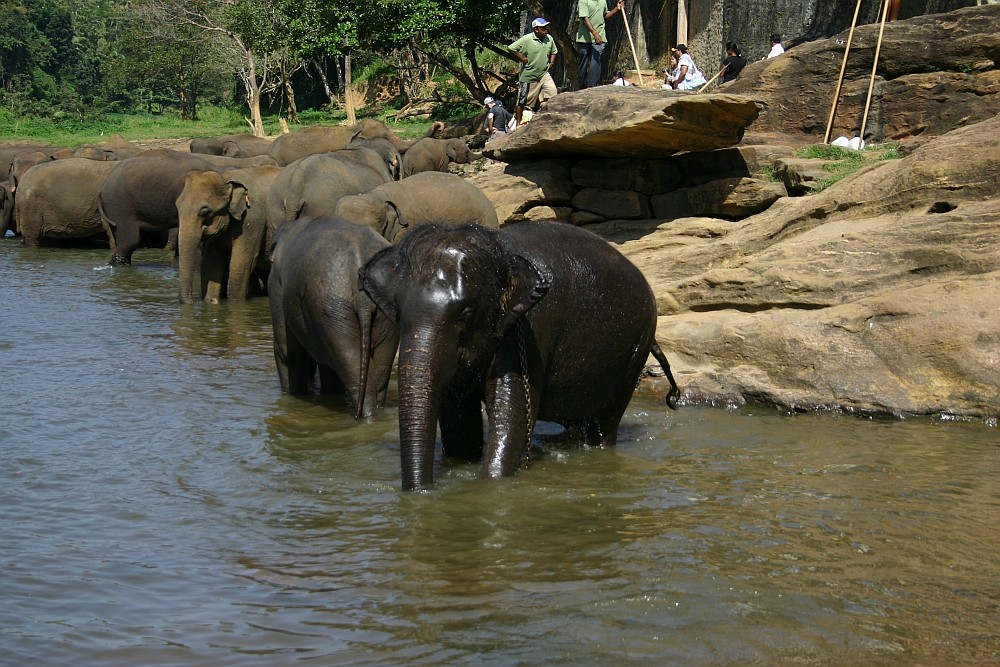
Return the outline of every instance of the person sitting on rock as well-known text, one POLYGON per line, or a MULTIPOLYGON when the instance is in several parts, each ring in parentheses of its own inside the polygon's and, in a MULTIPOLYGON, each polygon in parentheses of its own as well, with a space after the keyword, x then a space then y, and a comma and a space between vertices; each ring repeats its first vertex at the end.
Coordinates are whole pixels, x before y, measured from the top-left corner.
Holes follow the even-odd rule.
POLYGON ((726 52, 727 56, 722 63, 722 69, 720 73, 723 83, 735 80, 742 70, 748 63, 747 59, 743 56, 736 42, 727 42, 726 47, 726 52))
POLYGON ((672 89, 678 73, 678 61, 675 55, 671 54, 669 64, 669 66, 663 70, 664 76, 664 82, 661 87, 663 89, 672 89))
POLYGON ((685 44, 679 44, 673 48, 674 54, 678 60, 677 73, 671 86, 677 90, 691 90, 699 87, 707 83, 705 77, 697 67, 693 59, 687 52, 687 48, 685 44))
POLYGON ((765 59, 770 59, 783 54, 785 50, 781 42, 781 34, 775 33, 770 36, 771 48, 765 59))
POLYGON ((618 70, 615 74, 615 77, 611 84, 617 86, 632 86, 633 84, 627 80, 622 70, 618 70))
POLYGON ((485 131, 489 140, 506 134, 510 123, 513 118, 513 114, 504 107, 501 101, 491 97, 485 97, 484 104, 488 110, 485 121, 485 131))

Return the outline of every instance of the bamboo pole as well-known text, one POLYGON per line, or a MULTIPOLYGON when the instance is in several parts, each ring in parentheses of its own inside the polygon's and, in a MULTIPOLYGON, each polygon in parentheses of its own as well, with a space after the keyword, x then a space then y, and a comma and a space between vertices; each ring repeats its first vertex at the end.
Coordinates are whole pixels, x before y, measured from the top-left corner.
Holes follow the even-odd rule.
POLYGON ((884 0, 884 4, 876 48, 873 61, 872 71, 864 113, 862 120, 861 129, 859 136, 862 142, 864 141, 864 132, 870 107, 881 46, 890 3, 890 0, 884 0))
POLYGON ((701 86, 700 91, 703 92, 715 81, 722 75, 725 70, 725 68, 722 69, 710 79, 706 83, 701 86))
POLYGON ((641 68, 632 36, 626 12, 624 10, 621 12, 627 36, 635 64, 640 87, 644 85, 641 72, 641 68))
POLYGON ((862 0, 858 0, 847 40, 845 50, 834 96, 824 137, 823 143, 829 143, 833 123, 841 92, 849 54, 852 45, 853 35, 857 22, 862 2, 862 0))

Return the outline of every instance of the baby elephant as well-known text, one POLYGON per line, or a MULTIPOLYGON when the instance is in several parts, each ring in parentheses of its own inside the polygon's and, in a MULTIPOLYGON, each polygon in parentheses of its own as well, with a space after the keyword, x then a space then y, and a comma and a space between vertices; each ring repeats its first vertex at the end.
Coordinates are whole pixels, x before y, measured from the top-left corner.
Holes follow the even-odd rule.
POLYGON ((353 405, 356 418, 370 416, 376 407, 384 406, 392 365, 398 344, 398 335, 394 326, 358 286, 358 269, 389 243, 374 231, 334 217, 297 218, 281 226, 277 232, 268 284, 268 292, 274 335, 274 353, 282 391, 294 395, 308 395, 318 365, 322 393, 346 393, 353 405))
POLYGON ((393 243, 398 242, 410 229, 423 224, 433 223, 449 225, 476 224, 491 228, 499 228, 499 221, 493 204, 477 187, 458 175, 438 172, 422 172, 400 181, 383 184, 365 194, 346 196, 340 199, 335 210, 335 215, 357 224, 371 227, 393 243))

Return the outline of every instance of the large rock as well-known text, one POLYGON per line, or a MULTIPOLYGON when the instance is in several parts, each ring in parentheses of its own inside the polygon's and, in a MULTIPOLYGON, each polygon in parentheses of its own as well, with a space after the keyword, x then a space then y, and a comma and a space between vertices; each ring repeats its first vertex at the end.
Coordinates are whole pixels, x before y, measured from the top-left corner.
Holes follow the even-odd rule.
MULTIPOLYGON (((1000 109, 1000 5, 990 5, 887 23, 883 34, 876 79, 866 127, 866 139, 901 139, 923 135, 940 135, 948 131, 993 117, 1000 109)), ((746 142, 779 141, 805 143, 823 140, 849 34, 845 31, 835 37, 797 45, 778 58, 748 64, 737 80, 719 87, 718 92, 751 96, 764 104, 758 120, 746 131, 746 142)), ((854 33, 831 137, 858 135, 865 106, 879 32, 879 24, 858 26, 854 33)))
POLYGON ((503 137, 489 142, 483 152, 487 156, 506 161, 537 157, 585 156, 647 158, 666 157, 682 151, 706 151, 734 146, 742 139, 744 131, 757 117, 759 107, 751 98, 722 94, 703 94, 645 89, 637 87, 601 86, 581 91, 559 94, 549 101, 543 112, 536 115, 532 121, 503 137))
POLYGON ((740 401, 755 398, 795 407, 836 407, 859 411, 1000 416, 1000 289, 1000 116, 929 141, 907 157, 870 166, 813 196, 783 199, 764 212, 741 221, 714 225, 702 218, 616 227, 595 226, 641 268, 655 290, 661 314, 657 335, 686 394, 695 399, 740 401))

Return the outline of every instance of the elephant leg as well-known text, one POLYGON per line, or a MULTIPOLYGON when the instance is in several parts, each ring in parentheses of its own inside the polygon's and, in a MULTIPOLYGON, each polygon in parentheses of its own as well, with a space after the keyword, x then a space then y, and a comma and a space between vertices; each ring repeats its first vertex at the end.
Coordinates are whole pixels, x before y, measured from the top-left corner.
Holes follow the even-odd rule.
POLYGON ((321 394, 326 395, 343 395, 347 390, 347 388, 336 371, 326 364, 319 364, 321 394))
POLYGON ((137 221, 130 221, 116 225, 115 233, 115 243, 111 263, 120 265, 131 264, 131 258, 140 241, 139 225, 137 221))
POLYGON ((481 403, 478 390, 459 395, 446 391, 442 398, 439 420, 441 429, 443 449, 447 455, 465 461, 473 462, 481 460, 483 456, 483 428, 481 403))
POLYGON ((251 279, 263 241, 265 224, 253 226, 243 224, 238 226, 239 232, 232 240, 229 264, 228 298, 234 300, 245 300, 251 295, 251 279))
POLYGON ((305 347, 297 340, 292 332, 286 331, 285 342, 286 342, 285 361, 287 368, 288 394, 296 396, 308 395, 312 387, 316 372, 316 363, 309 354, 305 347))
POLYGON ((390 320, 381 316, 376 316, 371 335, 371 345, 372 349, 370 358, 365 403, 379 408, 384 407, 386 403, 392 368, 398 347, 399 337, 397 330, 390 320))
POLYGON ((203 300, 207 303, 217 304, 224 295, 225 291, 229 257, 228 249, 221 243, 203 241, 202 245, 201 278, 201 291, 203 300))
MULTIPOLYGON (((360 351, 361 345, 356 314, 350 304, 342 299, 336 298, 325 304, 320 320, 323 326, 309 332, 310 336, 309 341, 314 358, 320 361, 321 389, 323 394, 347 393, 356 411, 360 401, 360 351)), ((365 406, 368 413, 373 406, 365 406)))
POLYGON ((529 445, 530 428, 534 422, 538 404, 537 392, 532 392, 531 401, 529 406, 523 375, 520 371, 509 370, 487 383, 486 405, 489 418, 489 433, 479 478, 496 478, 513 475, 529 445))

